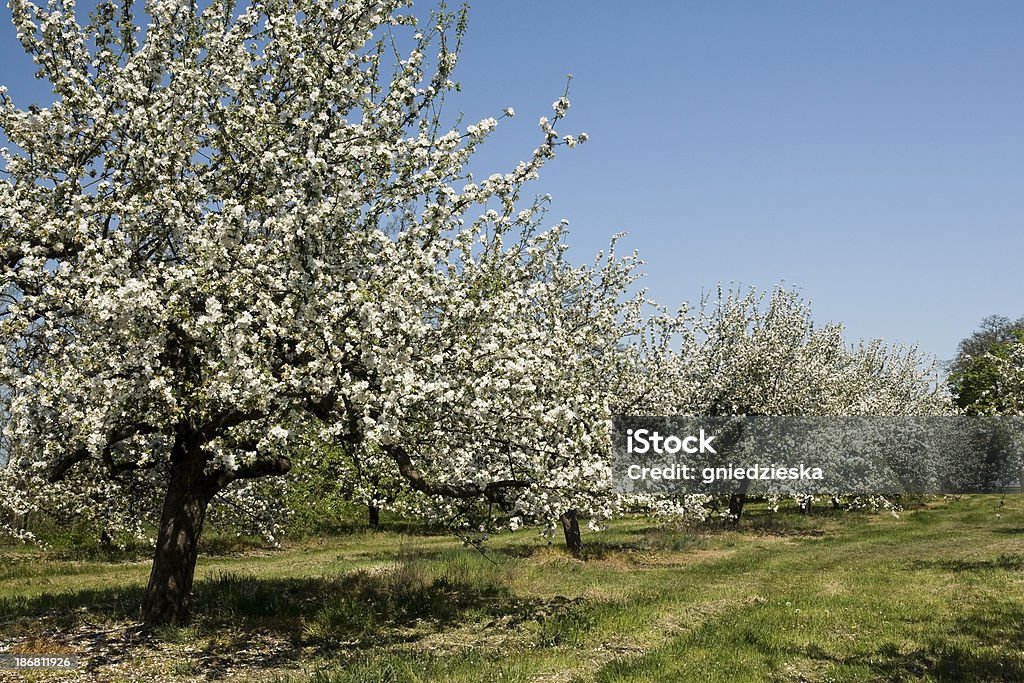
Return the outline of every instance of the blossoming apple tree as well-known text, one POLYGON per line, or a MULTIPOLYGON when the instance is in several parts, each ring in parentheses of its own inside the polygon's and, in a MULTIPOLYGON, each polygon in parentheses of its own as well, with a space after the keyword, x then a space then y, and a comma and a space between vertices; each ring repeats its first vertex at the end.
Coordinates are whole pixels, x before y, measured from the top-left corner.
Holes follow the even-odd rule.
POLYGON ((613 413, 662 405, 655 374, 669 356, 672 331, 679 329, 684 315, 653 309, 642 293, 626 294, 637 278, 637 255, 620 258, 615 253, 616 243, 591 266, 568 266, 563 259, 565 248, 557 229, 528 246, 525 260, 513 250, 487 252, 437 284, 449 288, 432 306, 439 312, 428 332, 415 340, 419 352, 409 359, 412 379, 402 397, 400 418, 373 412, 359 422, 321 431, 321 438, 343 442, 352 464, 344 469, 361 501, 467 528, 472 519, 467 513, 479 501, 498 506, 514 529, 523 524, 562 522, 570 548, 578 549, 577 511, 582 511, 593 523, 619 512, 621 499, 611 491, 608 427, 613 413), (467 479, 489 482, 487 492, 458 483, 467 479), (416 444, 417 466, 408 465, 407 444, 416 444), (403 489, 423 496, 394 495, 403 489))
MULTIPOLYGON (((681 415, 734 416, 902 416, 950 414, 950 399, 941 389, 933 367, 913 348, 887 347, 877 340, 848 346, 842 336, 841 324, 814 325, 809 304, 797 292, 779 287, 770 294, 719 290, 715 300, 702 304, 676 358, 676 412, 681 415)), ((730 498, 729 515, 738 521, 745 503, 745 489, 741 489, 730 498)))
POLYGON ((562 97, 542 122, 538 149, 510 172, 476 180, 466 170, 473 152, 498 122, 493 117, 461 129, 445 128, 437 111, 449 91, 464 21, 441 9, 418 21, 402 1, 254 0, 249 5, 217 0, 202 8, 175 0, 149 0, 141 30, 131 5, 102 0, 87 24, 77 22, 73 0, 53 0, 46 6, 11 0, 18 38, 54 88, 55 101, 46 108, 21 109, 3 92, 0 125, 8 140, 0 189, 0 250, 5 288, 0 318, 5 451, 24 506, 55 499, 83 508, 105 500, 111 517, 130 524, 149 509, 159 511, 155 555, 142 610, 148 624, 186 621, 198 541, 210 502, 291 468, 294 450, 305 438, 336 439, 385 456, 374 463, 432 500, 495 500, 518 517, 551 518, 583 505, 603 511, 607 469, 601 455, 608 408, 587 385, 619 356, 622 321, 643 304, 621 296, 635 277, 635 259, 609 256, 592 270, 566 264, 562 227, 540 232, 543 201, 522 201, 522 188, 561 145, 574 146, 586 136, 561 136, 555 128, 570 104, 562 97))

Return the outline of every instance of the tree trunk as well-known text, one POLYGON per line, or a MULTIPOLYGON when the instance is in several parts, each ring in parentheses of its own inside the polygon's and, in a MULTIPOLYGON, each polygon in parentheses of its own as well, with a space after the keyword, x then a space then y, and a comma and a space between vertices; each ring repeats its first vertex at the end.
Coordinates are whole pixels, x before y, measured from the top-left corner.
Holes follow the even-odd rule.
POLYGON ((380 508, 370 503, 368 506, 369 526, 375 529, 379 527, 380 520, 379 522, 380 508))
POLYGON ((173 462, 163 509, 151 574, 143 601, 142 617, 146 626, 163 625, 184 625, 188 621, 199 540, 208 505, 215 492, 212 482, 203 473, 203 459, 196 454, 173 462))
POLYGON ((566 546, 574 555, 578 555, 582 549, 581 533, 577 517, 575 510, 569 510, 561 515, 560 520, 562 527, 565 540, 566 546))
POLYGON ((734 493, 730 496, 729 505, 729 517, 731 522, 735 524, 739 523, 742 516, 743 510, 746 500, 746 493, 734 493))
POLYGON ((800 500, 798 509, 801 514, 807 515, 811 514, 813 505, 813 497, 807 496, 800 500))
POLYGON ((841 499, 837 496, 833 496, 831 500, 832 502, 833 509, 838 510, 842 510, 842 503, 841 499))
MULTIPOLYGON (((151 574, 142 604, 142 617, 146 626, 166 624, 182 625, 188 622, 194 575, 200 537, 208 506, 214 495, 235 480, 285 474, 291 467, 291 461, 285 456, 267 456, 227 470, 206 474, 206 457, 201 448, 210 436, 191 424, 178 425, 170 460, 171 464, 151 574)), ((256 450, 253 443, 249 449, 256 450)))
POLYGON ((729 521, 733 524, 739 524, 741 519, 747 496, 747 492, 749 485, 749 480, 743 479, 740 484, 739 490, 730 496, 729 507, 729 521))

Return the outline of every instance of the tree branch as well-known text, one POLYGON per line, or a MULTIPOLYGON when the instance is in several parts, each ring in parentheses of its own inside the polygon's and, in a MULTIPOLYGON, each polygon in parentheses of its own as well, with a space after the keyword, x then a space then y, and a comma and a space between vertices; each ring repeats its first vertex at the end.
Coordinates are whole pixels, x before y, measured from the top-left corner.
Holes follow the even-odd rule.
POLYGON ((292 464, 289 457, 282 455, 258 457, 250 463, 243 464, 231 470, 225 470, 216 475, 216 481, 217 491, 221 490, 234 481, 241 479, 253 479, 268 476, 282 475, 286 474, 291 470, 292 464))
POLYGON ((63 479, 69 470, 77 464, 91 456, 87 448, 80 448, 67 456, 58 462, 48 477, 49 483, 55 483, 63 479))
POLYGON ((262 410, 243 411, 235 410, 222 411, 201 428, 202 439, 207 442, 217 437, 224 431, 249 421, 260 419, 267 417, 267 413, 262 410))
POLYGON ((431 495, 437 495, 450 498, 466 499, 484 496, 489 501, 499 503, 504 502, 501 493, 509 489, 525 489, 533 484, 529 481, 513 479, 493 481, 481 486, 473 483, 456 484, 429 480, 414 464, 408 453, 399 446, 389 445, 384 447, 385 452, 395 460, 401 474, 415 490, 431 495))
MULTIPOLYGON (((135 436, 159 433, 161 429, 145 424, 132 424, 113 431, 108 438, 107 443, 102 450, 101 459, 114 476, 138 467, 133 463, 115 464, 112 458, 111 451, 114 446, 123 441, 135 436)), ((55 483, 63 479, 72 468, 79 463, 89 458, 91 454, 88 448, 82 447, 67 455, 55 465, 48 478, 49 483, 55 483)))

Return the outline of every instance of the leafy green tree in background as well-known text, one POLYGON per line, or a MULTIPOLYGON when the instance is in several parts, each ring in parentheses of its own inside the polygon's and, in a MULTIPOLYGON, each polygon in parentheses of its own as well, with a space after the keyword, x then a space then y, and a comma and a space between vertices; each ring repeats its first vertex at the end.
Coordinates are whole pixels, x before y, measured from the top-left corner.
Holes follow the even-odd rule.
POLYGON ((950 376, 960 373, 967 369, 973 359, 986 353, 993 344, 1011 342, 1016 339, 1016 332, 1024 330, 1024 315, 1014 320, 1005 316, 994 314, 984 318, 979 325, 978 329, 959 343, 956 356, 949 364, 948 369, 950 376))
POLYGON ((950 365, 949 384, 957 405, 969 415, 1021 415, 1024 411, 1024 316, 1014 321, 1002 316, 994 315, 984 319, 979 329, 960 343, 957 356, 950 365))

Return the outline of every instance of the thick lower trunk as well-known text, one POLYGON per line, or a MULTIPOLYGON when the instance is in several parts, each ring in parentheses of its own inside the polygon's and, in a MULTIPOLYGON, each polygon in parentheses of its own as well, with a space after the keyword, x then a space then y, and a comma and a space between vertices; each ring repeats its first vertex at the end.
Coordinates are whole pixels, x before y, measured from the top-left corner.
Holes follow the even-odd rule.
POLYGON ((380 510, 378 506, 372 505, 368 505, 368 513, 369 523, 370 527, 375 528, 375 529, 379 527, 380 520, 379 518, 380 514, 380 510))
POLYGON ((569 510, 561 515, 560 519, 567 548, 574 554, 579 554, 582 549, 582 544, 580 528, 575 510, 569 510))
POLYGON ((203 476, 201 464, 178 463, 173 466, 163 508, 151 574, 143 601, 142 618, 146 626, 163 625, 183 625, 188 621, 199 540, 207 508, 214 492, 208 479, 203 476))

